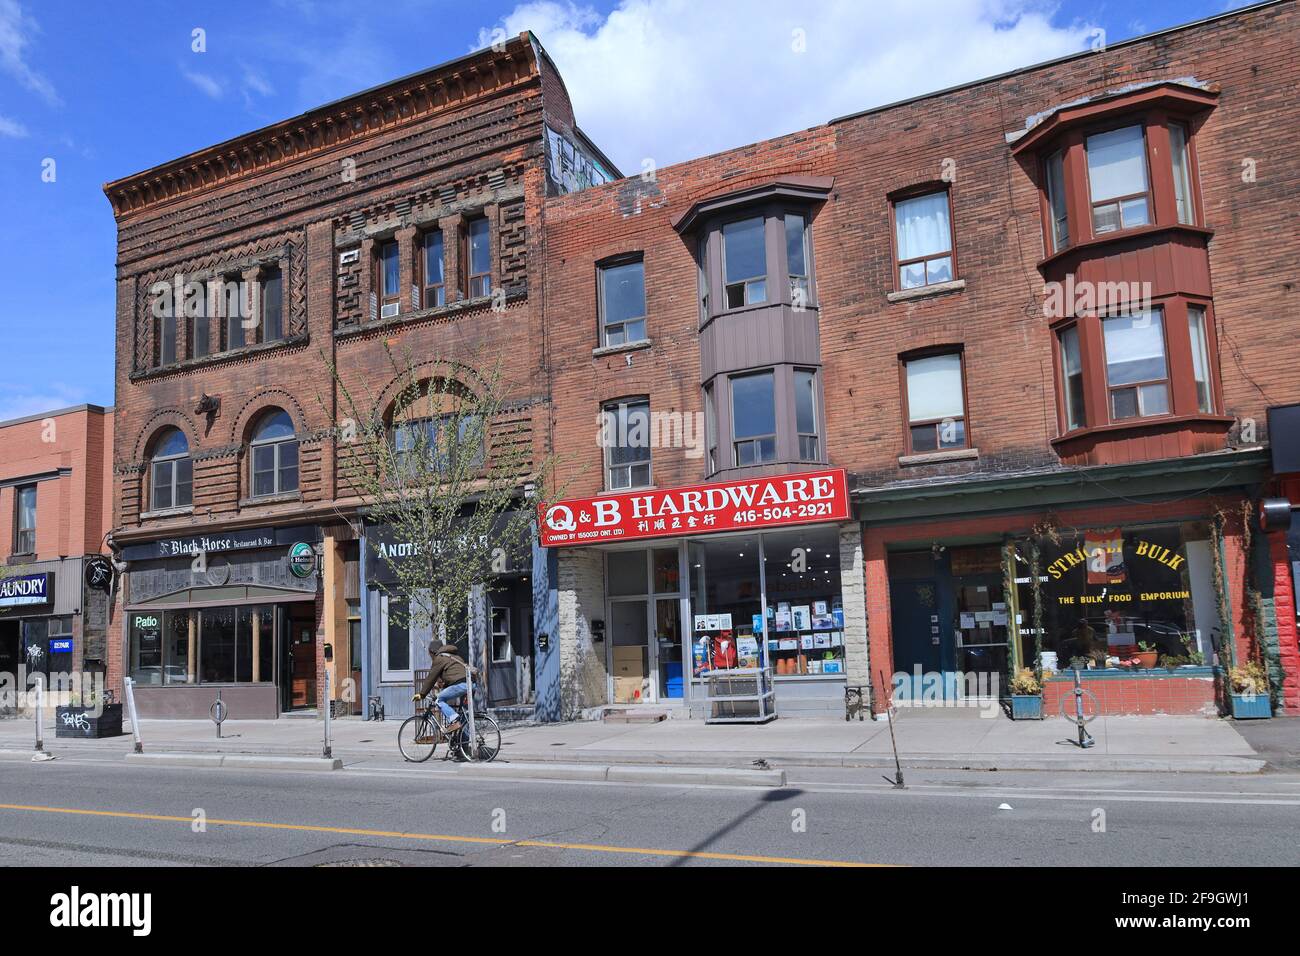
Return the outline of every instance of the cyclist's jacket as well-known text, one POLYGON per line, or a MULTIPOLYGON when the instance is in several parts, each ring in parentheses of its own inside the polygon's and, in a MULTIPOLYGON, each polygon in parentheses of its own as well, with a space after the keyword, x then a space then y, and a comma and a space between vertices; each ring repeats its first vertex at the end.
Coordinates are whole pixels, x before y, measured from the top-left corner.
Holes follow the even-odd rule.
POLYGON ((465 662, 456 654, 454 648, 444 647, 433 656, 429 672, 420 690, 420 697, 427 696, 435 685, 440 682, 446 687, 467 681, 467 670, 465 662))

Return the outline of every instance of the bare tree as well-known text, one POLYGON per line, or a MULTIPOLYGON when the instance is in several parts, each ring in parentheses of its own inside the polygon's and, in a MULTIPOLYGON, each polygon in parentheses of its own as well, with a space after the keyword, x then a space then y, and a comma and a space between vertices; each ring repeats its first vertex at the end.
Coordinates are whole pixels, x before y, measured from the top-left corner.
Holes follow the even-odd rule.
POLYGON ((538 503, 547 500, 546 483, 555 470, 549 455, 536 461, 530 432, 512 401, 513 384, 506 379, 500 356, 484 362, 415 361, 409 351, 399 356, 385 344, 393 384, 380 395, 359 395, 347 386, 335 366, 329 368, 340 398, 335 416, 341 495, 359 498, 364 519, 387 526, 404 551, 398 560, 388 561, 396 583, 383 588, 406 605, 398 623, 409 628, 430 628, 435 636, 465 648, 472 665, 486 658, 468 639, 472 631, 471 596, 490 589, 495 576, 530 557, 538 503))

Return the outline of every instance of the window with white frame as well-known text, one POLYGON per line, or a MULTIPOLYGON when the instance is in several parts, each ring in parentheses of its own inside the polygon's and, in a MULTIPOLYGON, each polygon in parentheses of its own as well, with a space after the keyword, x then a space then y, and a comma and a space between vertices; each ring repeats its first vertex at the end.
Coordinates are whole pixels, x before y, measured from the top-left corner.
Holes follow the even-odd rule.
POLYGON ((612 491, 651 485, 651 449, 650 408, 648 398, 607 403, 602 410, 601 439, 605 449, 606 467, 606 488, 612 491))

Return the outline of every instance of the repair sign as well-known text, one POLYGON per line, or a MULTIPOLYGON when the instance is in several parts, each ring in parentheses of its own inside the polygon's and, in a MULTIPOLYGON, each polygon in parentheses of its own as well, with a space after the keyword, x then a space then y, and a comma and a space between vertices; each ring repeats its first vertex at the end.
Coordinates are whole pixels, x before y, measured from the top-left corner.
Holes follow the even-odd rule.
POLYGON ((649 491, 634 491, 561 501, 539 509, 542 547, 561 547, 731 531, 761 529, 802 524, 845 521, 850 518, 846 472, 842 469, 827 470, 649 491))

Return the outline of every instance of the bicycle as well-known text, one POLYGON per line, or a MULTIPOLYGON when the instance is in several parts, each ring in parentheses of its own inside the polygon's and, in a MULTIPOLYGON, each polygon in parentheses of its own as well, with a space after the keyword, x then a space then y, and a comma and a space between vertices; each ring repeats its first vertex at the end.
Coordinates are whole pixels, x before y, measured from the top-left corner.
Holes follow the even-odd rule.
POLYGON ((399 728, 398 737, 399 750, 407 762, 423 762, 431 758, 440 743, 446 740, 448 744, 446 759, 457 757, 464 760, 493 761, 499 753, 501 746, 500 730, 494 719, 486 714, 476 712, 474 720, 474 741, 472 746, 469 737, 469 718, 464 700, 456 708, 461 727, 448 738, 442 716, 434 698, 430 697, 421 711, 406 719, 399 728))

